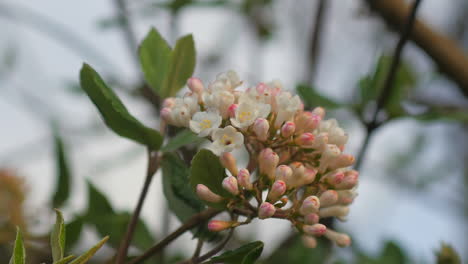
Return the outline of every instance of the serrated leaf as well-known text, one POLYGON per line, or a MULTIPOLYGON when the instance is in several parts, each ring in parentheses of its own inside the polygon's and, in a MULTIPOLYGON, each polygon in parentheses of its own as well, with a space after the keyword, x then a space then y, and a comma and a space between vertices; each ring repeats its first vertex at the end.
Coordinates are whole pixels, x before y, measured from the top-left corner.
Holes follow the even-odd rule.
POLYGON ((76 216, 74 220, 66 224, 66 251, 69 251, 79 240, 81 233, 81 232, 83 225, 83 217, 81 216, 76 216))
POLYGON ((203 149, 196 154, 192 160, 191 164, 190 173, 190 183, 195 193, 197 184, 203 184, 209 188, 213 192, 224 197, 229 197, 232 195, 222 187, 222 183, 223 179, 227 176, 224 168, 221 164, 218 156, 217 156, 210 151, 211 150, 203 149))
POLYGON ((196 56, 195 47, 192 35, 186 35, 178 40, 171 55, 170 60, 169 69, 165 78, 163 84, 160 95, 165 98, 168 97, 173 96, 185 85, 187 81, 192 75, 194 71, 196 60, 196 56))
POLYGON ((315 89, 312 87, 303 84, 299 84, 296 89, 298 94, 299 94, 303 101, 306 107, 311 108, 320 106, 323 107, 330 109, 334 109, 338 108, 342 106, 343 105, 321 94, 315 89))
POLYGON ((9 262, 9 264, 25 264, 26 255, 22 234, 19 228, 17 226, 17 229, 16 238, 14 243, 13 254, 9 262))
POLYGON ((69 263, 72 264, 83 264, 87 263, 90 258, 95 255, 96 252, 106 243, 109 238, 107 235, 105 238, 104 238, 89 250, 85 253, 71 262, 69 263))
POLYGON ((58 261, 53 263, 54 264, 66 264, 75 258, 75 256, 73 255, 69 255, 71 256, 68 256, 58 261))
POLYGON ((159 33, 156 29, 152 28, 143 41, 140 46, 139 51, 140 63, 146 80, 150 86, 157 94, 161 95, 162 87, 164 80, 169 70, 170 60, 172 51, 170 47, 164 39, 159 33))
POLYGON ((189 130, 186 129, 178 133, 176 136, 169 140, 169 141, 166 145, 161 148, 161 151, 166 152, 170 152, 178 149, 183 146, 185 146, 189 144, 197 144, 203 141, 204 139, 199 137, 195 134, 189 130))
POLYGON ((56 221, 53 228, 50 239, 50 241, 52 252, 53 261, 56 262, 62 259, 64 255, 65 248, 66 232, 65 225, 62 213, 58 210, 56 208, 56 221))
POLYGON ((70 186, 71 172, 69 166, 68 159, 63 141, 61 137, 57 133, 54 136, 55 159, 56 167, 56 179, 57 181, 55 191, 52 199, 52 203, 54 208, 59 208, 68 200, 70 192, 70 186))
POLYGON ((264 244, 260 241, 256 241, 242 246, 234 250, 224 252, 224 253, 216 257, 213 257, 208 263, 214 263, 237 264, 254 264, 255 262, 260 256, 263 250, 264 244))
POLYGON ((163 138, 159 132, 144 125, 130 114, 122 102, 117 96, 104 82, 96 71, 91 66, 84 64, 80 72, 80 82, 81 86, 98 109, 106 125, 117 134, 124 137, 145 145, 154 150, 158 150, 162 143, 163 138))

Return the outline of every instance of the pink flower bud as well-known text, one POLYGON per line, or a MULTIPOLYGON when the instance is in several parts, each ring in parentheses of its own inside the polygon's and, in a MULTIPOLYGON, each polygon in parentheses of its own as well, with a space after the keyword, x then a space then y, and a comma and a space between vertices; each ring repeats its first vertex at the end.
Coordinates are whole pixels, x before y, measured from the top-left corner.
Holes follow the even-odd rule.
POLYGON ((236 176, 238 173, 237 165, 236 164, 236 160, 232 153, 228 152, 225 152, 220 155, 220 159, 221 163, 231 174, 231 175, 236 176))
POLYGON ((315 136, 311 133, 304 133, 302 134, 296 138, 295 139, 295 143, 300 146, 305 147, 310 147, 313 145, 315 138, 315 136))
POLYGON ((339 189, 350 189, 354 188, 357 185, 358 181, 359 174, 358 172, 354 170, 349 170, 351 171, 347 171, 345 174, 344 180, 340 183, 336 185, 336 188, 339 189))
POLYGON ((256 89, 258 95, 259 93, 259 95, 264 93, 268 88, 268 86, 264 83, 260 83, 255 87, 256 89))
POLYGON ((309 235, 318 236, 324 235, 327 229, 325 225, 321 224, 315 224, 313 225, 304 225, 303 228, 302 228, 305 233, 309 235))
POLYGON ((229 221, 214 220, 210 220, 208 224, 208 228, 210 231, 217 232, 225 230, 230 228, 233 226, 233 222, 229 221))
POLYGON ((239 193, 238 185, 237 180, 234 176, 230 176, 223 179, 222 184, 223 188, 229 192, 234 195, 238 195, 239 193))
POLYGON ((317 115, 321 117, 323 119, 325 116, 325 109, 321 107, 317 107, 313 109, 312 113, 317 115))
POLYGON ((175 99, 171 97, 164 99, 163 104, 162 103, 163 108, 172 108, 175 104, 175 99))
POLYGON ((348 167, 354 164, 355 160, 354 156, 349 154, 341 154, 334 159, 335 160, 330 161, 330 163, 329 167, 332 169, 347 167, 348 167))
POLYGON ((299 211, 302 215, 306 215, 312 213, 316 213, 320 207, 320 201, 318 197, 316 196, 308 196, 308 197, 303 200, 305 201, 303 201, 299 211))
POLYGON ((319 125, 322 119, 319 115, 309 112, 306 111, 298 115, 295 120, 296 120, 296 131, 297 133, 304 132, 310 132, 316 129, 319 125))
POLYGON ((218 203, 222 201, 223 199, 222 197, 214 193, 206 186, 202 184, 198 184, 196 187, 196 192, 199 198, 205 201, 213 203, 218 203))
POLYGON ((262 118, 257 118, 253 125, 253 130, 256 135, 260 141, 266 141, 268 137, 269 127, 269 123, 266 119, 262 118))
POLYGON ((345 175, 343 172, 339 172, 339 171, 337 172, 331 172, 324 175, 321 180, 333 186, 335 186, 339 184, 344 180, 345 175))
POLYGON ((192 77, 188 79, 187 84, 190 90, 195 93, 200 95, 204 89, 204 86, 201 80, 195 77, 192 77))
POLYGON ((287 138, 293 135, 295 131, 296 127, 295 123, 290 121, 288 121, 282 126, 281 131, 281 135, 286 138, 287 138))
POLYGON ((263 202, 260 206, 258 212, 258 218, 261 219, 265 219, 270 217, 273 216, 276 210, 276 208, 272 204, 267 202, 263 202))
POLYGON ((280 180, 286 183, 286 182, 290 182, 292 179, 293 172, 291 168, 292 167, 290 167, 286 165, 281 165, 277 167, 275 173, 275 178, 276 180, 280 180))
POLYGON ((327 229, 324 235, 325 237, 334 242, 340 247, 346 247, 350 246, 351 242, 351 240, 349 236, 345 234, 341 233, 339 233, 330 229, 327 229))
POLYGON ((273 180, 275 175, 274 174, 277 164, 278 166, 279 159, 278 155, 270 148, 266 148, 261 151, 259 155, 259 168, 261 173, 267 175, 267 177, 271 180, 273 180))
POLYGON ((304 177, 305 173, 305 169, 304 165, 300 162, 294 162, 290 164, 290 166, 293 172, 293 174, 290 180, 286 181, 286 183, 290 189, 296 187, 297 187, 303 184, 304 177))
POLYGON ((339 197, 338 202, 339 204, 346 205, 351 204, 357 195, 357 192, 353 190, 341 190, 337 191, 339 197))
POLYGON ((238 174, 237 177, 237 178, 239 185, 247 190, 252 190, 253 188, 253 186, 251 182, 250 181, 250 174, 248 170, 246 169, 241 169, 238 174))
POLYGON ((286 184, 285 182, 281 180, 278 180, 273 183, 273 184, 270 191, 269 192, 267 197, 268 201, 272 202, 273 203, 275 202, 285 193, 286 189, 286 184))
POLYGON ((325 207, 327 207, 336 204, 338 201, 338 195, 337 191, 333 190, 327 190, 321 194, 319 198, 320 200, 320 204, 322 208, 325 207))
POLYGON ((237 104, 231 104, 228 108, 228 116, 232 118, 235 118, 236 113, 236 109, 237 109, 239 105, 237 104))
POLYGON ((317 247, 317 241, 314 237, 306 235, 303 235, 302 238, 303 245, 307 248, 311 248, 312 249, 317 247))
POLYGON ((171 121, 171 116, 172 110, 170 108, 166 107, 165 107, 161 109, 160 114, 161 118, 167 122, 168 123, 172 122, 171 121))
POLYGON ((345 221, 346 217, 349 213, 349 207, 347 206, 346 206, 337 205, 333 206, 325 208, 321 208, 319 212, 319 216, 323 218, 330 217, 337 217, 339 220, 344 221, 345 221))
POLYGON ((309 213, 311 214, 308 214, 304 216, 304 220, 305 224, 311 225, 316 224, 318 223, 320 218, 318 214, 314 213, 309 213))
POLYGON ((316 177, 317 171, 316 169, 309 168, 305 168, 304 175, 303 173, 302 185, 307 185, 313 183, 316 177))

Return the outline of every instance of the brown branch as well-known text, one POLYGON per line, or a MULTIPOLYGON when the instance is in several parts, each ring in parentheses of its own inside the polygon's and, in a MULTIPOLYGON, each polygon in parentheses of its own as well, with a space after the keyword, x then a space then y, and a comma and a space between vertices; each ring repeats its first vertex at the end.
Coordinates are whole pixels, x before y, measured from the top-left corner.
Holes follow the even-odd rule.
MULTIPOLYGON (((438 65, 439 69, 455 82, 456 82, 463 93, 468 97, 468 57, 458 45, 454 41, 447 37, 432 29, 418 18, 415 22, 413 30, 410 38, 438 65)), ((404 0, 365 0, 374 11, 381 15, 388 25, 401 32, 404 30, 407 16, 408 18, 411 11, 410 6, 406 4, 404 0)))
POLYGON ((187 231, 198 225, 202 222, 207 220, 213 217, 221 212, 221 210, 209 208, 193 216, 189 219, 182 225, 176 230, 157 244, 148 250, 142 255, 130 261, 129 264, 134 264, 141 263, 160 251, 161 250, 174 240, 187 231))
POLYGON ((138 200, 137 205, 134 211, 131 219, 127 227, 127 230, 125 236, 122 241, 118 250, 116 260, 116 264, 123 264, 127 256, 127 252, 133 237, 139 218, 142 208, 150 186, 152 180, 155 173, 159 167, 159 157, 157 153, 153 153, 148 149, 148 164, 146 178, 138 200))

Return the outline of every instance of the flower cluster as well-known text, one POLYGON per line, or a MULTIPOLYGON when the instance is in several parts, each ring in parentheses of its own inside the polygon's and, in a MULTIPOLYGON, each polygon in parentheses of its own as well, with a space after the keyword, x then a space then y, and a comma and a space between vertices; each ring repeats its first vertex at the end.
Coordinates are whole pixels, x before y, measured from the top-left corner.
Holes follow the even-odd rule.
POLYGON ((283 90, 280 82, 261 83, 253 87, 242 89, 242 83, 235 72, 231 71, 220 75, 206 88, 198 78, 190 78, 187 84, 190 90, 181 98, 169 98, 165 100, 161 115, 165 123, 176 126, 189 128, 199 136, 208 138, 212 142, 208 148, 220 157, 221 164, 226 168, 230 175, 224 179, 222 185, 233 197, 222 197, 200 183, 197 187, 197 195, 203 200, 213 203, 225 202, 228 210, 235 214, 248 216, 246 222, 212 220, 208 226, 211 231, 219 231, 248 223, 257 216, 259 219, 278 218, 289 220, 296 229, 302 234, 305 245, 313 248, 317 244, 315 237, 324 236, 333 241, 339 246, 349 246, 351 241, 348 235, 331 230, 320 222, 321 218, 334 217, 344 222, 349 212, 349 206, 357 195, 355 190, 358 180, 358 172, 347 168, 354 163, 354 156, 343 153, 348 137, 335 119, 324 120, 325 110, 319 107, 307 112, 299 97, 283 90), (248 151, 250 158, 247 168, 240 168, 231 152, 242 146, 248 151))

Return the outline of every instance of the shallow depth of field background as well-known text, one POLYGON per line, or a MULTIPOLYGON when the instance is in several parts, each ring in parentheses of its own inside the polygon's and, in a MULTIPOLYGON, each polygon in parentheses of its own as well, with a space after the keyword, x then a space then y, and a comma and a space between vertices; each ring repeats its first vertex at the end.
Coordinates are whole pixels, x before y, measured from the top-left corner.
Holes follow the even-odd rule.
MULTIPOLYGON (((130 91, 143 75, 128 47, 123 33, 116 19, 117 9, 113 1, 0 0, 0 166, 13 169, 27 180, 28 190, 27 211, 39 233, 47 230, 54 219, 47 204, 55 182, 51 129, 52 120, 57 123, 69 150, 73 172, 72 199, 64 210, 66 219, 86 207, 86 180, 93 182, 111 201, 116 208, 132 210, 143 182, 146 163, 144 147, 116 136, 105 127, 92 103, 78 88, 78 72, 83 62, 89 63, 108 80, 113 80, 113 86, 133 113, 155 127, 159 124, 150 106, 130 91)), ((340 224, 339 228, 350 233, 355 243, 371 254, 380 251, 383 240, 394 240, 416 261, 423 263, 433 262, 433 253, 443 241, 453 244, 464 260, 468 260, 467 191, 468 127, 460 122, 418 122, 407 118, 394 121, 379 130, 372 141, 361 171, 360 195, 352 206, 348 222, 340 224)), ((134 29, 139 42, 153 25, 173 44, 174 38, 193 32, 197 51, 197 64, 195 75, 208 83, 220 72, 233 69, 250 85, 279 78, 287 88, 293 90, 298 83, 308 80, 308 61, 306 55, 317 1, 274 1, 269 18, 273 24, 271 36, 262 40, 253 29, 252 22, 239 12, 227 7, 187 7, 174 18, 165 10, 154 6, 158 1, 128 1, 134 29)), ((370 13, 362 0, 335 0, 330 2, 321 42, 320 54, 313 83, 317 90, 339 101, 352 101, 358 80, 370 72, 381 52, 393 50, 397 40, 396 34, 388 29, 379 17, 370 13)), ((418 84, 410 96, 468 109, 468 101, 453 83, 437 72, 431 60, 414 44, 408 43, 403 56, 417 71, 418 84)), ((424 0, 418 15, 435 29, 455 39, 463 49, 468 50, 468 2, 461 0, 424 0)), ((267 220, 238 229, 242 238, 257 238, 266 242, 264 254, 271 252, 291 230, 287 221, 267 220)), ((165 209, 160 177, 156 177, 144 208, 143 216, 158 239, 162 237, 162 216, 165 209)), ((328 113, 338 119, 350 134, 347 152, 357 154, 364 136, 363 128, 353 115, 344 109, 328 113)), ((187 233, 169 248, 174 251, 184 251, 189 257, 195 244, 187 233)), ((93 230, 87 230, 80 243, 84 246, 98 239, 93 230)), ((178 221, 171 218, 171 231, 179 225, 178 221)))

